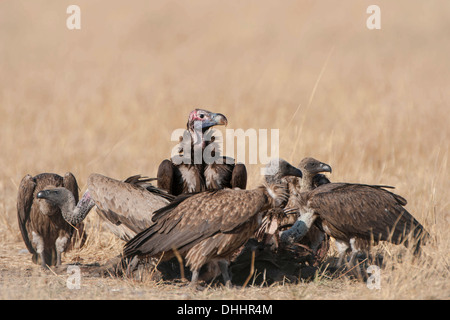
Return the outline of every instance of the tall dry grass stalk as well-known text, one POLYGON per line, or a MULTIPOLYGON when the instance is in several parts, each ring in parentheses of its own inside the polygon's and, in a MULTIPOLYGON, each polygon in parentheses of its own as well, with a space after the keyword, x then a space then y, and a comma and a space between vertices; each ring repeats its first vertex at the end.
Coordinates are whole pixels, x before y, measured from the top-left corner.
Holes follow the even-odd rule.
MULTIPOLYGON (((17 225, 15 206, 18 184, 25 174, 73 171, 83 192, 88 174, 95 172, 122 179, 136 173, 154 176, 161 160, 168 158, 175 143, 169 140, 172 130, 184 127, 189 111, 195 107, 203 107, 226 114, 230 128, 280 129, 280 155, 296 165, 304 156, 312 156, 333 166, 332 180, 392 185, 409 201, 407 208, 432 233, 435 243, 424 248, 424 259, 418 262, 396 255, 401 248, 385 245, 378 248, 385 257, 381 290, 368 290, 363 282, 347 279, 331 280, 323 276, 310 283, 276 285, 269 288, 250 287, 242 291, 212 288, 195 296, 201 298, 412 298, 449 298, 449 166, 450 122, 449 111, 450 43, 448 39, 450 2, 443 0, 430 5, 422 1, 381 1, 382 30, 370 31, 365 26, 367 2, 361 1, 334 2, 285 1, 281 4, 269 1, 224 2, 220 1, 134 1, 132 6, 116 0, 106 3, 78 0, 82 15, 81 30, 71 31, 65 27, 67 3, 40 1, 0 1, 0 214, 0 271, 0 298, 174 298, 191 297, 183 289, 164 284, 128 282, 120 279, 86 278, 79 292, 68 291, 59 278, 40 272, 20 250, 24 248, 17 225), (22 271, 14 277, 9 277, 11 269, 22 271)), ((85 263, 105 261, 121 252, 122 243, 105 230, 96 214, 92 212, 87 220, 88 241, 83 248, 66 254, 64 262, 80 259, 85 263)), ((249 165, 249 188, 261 183, 260 165, 249 165)))

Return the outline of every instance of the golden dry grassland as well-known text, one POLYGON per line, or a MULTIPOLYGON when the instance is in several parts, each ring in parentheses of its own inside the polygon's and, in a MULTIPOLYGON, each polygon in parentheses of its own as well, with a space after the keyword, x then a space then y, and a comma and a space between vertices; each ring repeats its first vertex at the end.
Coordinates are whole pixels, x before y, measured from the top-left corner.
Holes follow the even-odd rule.
MULTIPOLYGON (((0 299, 190 299, 449 299, 450 187, 449 153, 450 139, 450 18, 450 1, 444 0, 430 2, 416 0, 376 1, 381 9, 381 30, 368 30, 366 25, 368 1, 263 1, 259 0, 233 1, 200 0, 188 1, 37 1, 4 0, 0 4, 0 299), (195 293, 179 285, 115 278, 83 277, 79 291, 66 288, 66 276, 42 271, 32 263, 20 236, 15 210, 18 185, 24 174, 74 172, 83 193, 88 175, 95 172, 121 179, 134 174, 155 176, 158 164, 169 155, 175 143, 169 139, 172 131, 185 126, 188 113, 196 106, 225 114, 229 121, 228 128, 280 129, 280 156, 296 165, 304 156, 312 156, 331 165, 333 169, 331 180, 393 185, 398 193, 408 199, 407 207, 433 236, 434 242, 427 246, 420 261, 414 261, 407 255, 398 260, 402 248, 383 244, 377 249, 385 256, 386 265, 381 271, 381 290, 369 290, 363 282, 346 277, 331 279, 320 272, 313 281, 296 284, 281 283, 270 286, 226 289, 219 286, 195 293), (72 3, 81 7, 81 30, 68 30, 66 9, 72 3)), ((89 238, 85 247, 66 253, 62 262, 102 263, 120 252, 123 244, 103 228, 100 220, 93 211, 87 218, 89 238)), ((250 189, 262 181, 257 165, 248 165, 250 189)))

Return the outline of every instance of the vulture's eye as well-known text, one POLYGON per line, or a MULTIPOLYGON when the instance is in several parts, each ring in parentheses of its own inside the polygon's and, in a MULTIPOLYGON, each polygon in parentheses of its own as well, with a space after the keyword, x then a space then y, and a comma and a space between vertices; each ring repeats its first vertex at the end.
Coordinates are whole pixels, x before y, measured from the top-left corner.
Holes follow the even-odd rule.
POLYGON ((205 115, 204 114, 200 114, 199 117, 203 119, 205 115))

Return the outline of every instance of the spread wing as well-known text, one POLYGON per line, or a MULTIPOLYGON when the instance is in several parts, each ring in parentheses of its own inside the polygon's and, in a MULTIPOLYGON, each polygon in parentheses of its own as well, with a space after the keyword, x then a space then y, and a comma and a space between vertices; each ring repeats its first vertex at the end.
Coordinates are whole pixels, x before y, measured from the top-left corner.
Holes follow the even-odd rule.
POLYGON ((143 177, 140 175, 133 175, 135 176, 131 176, 124 180, 125 183, 128 183, 145 189, 152 194, 160 196, 170 201, 173 201, 176 197, 170 194, 166 191, 162 189, 158 188, 154 186, 149 182, 153 181, 158 179, 157 178, 153 178, 143 177))
POLYGON ((155 215, 156 221, 154 225, 139 234, 124 246, 124 256, 145 255, 154 255, 175 248, 182 251, 187 250, 199 242, 218 233, 229 233, 238 232, 240 226, 260 212, 266 201, 264 194, 258 190, 240 190, 225 189, 221 190, 208 191, 197 194, 185 199, 176 206, 172 204, 158 211, 155 215))
POLYGON ((132 184, 117 180, 98 174, 91 174, 88 179, 88 188, 101 216, 113 225, 123 230, 115 230, 119 233, 124 232, 127 234, 116 234, 120 237, 126 239, 147 228, 153 224, 152 217, 154 211, 169 204, 169 200, 159 194, 150 192, 146 189, 132 184))
POLYGON ((31 175, 26 175, 22 180, 19 186, 17 202, 17 206, 18 222, 20 231, 23 239, 27 248, 30 253, 35 254, 36 252, 31 243, 30 239, 26 225, 30 217, 30 214, 33 202, 33 196, 36 185, 35 181, 31 175))

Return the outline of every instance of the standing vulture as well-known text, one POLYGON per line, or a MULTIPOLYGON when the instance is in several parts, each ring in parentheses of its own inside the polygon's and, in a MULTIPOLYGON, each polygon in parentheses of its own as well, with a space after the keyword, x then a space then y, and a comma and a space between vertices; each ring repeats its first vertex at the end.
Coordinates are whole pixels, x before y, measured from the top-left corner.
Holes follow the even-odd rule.
MULTIPOLYGON (((192 272, 191 286, 198 282, 199 271, 202 266, 209 262, 217 261, 226 284, 230 285, 231 281, 228 274, 228 262, 233 253, 243 245, 252 237, 261 224, 262 216, 269 208, 278 206, 287 200, 286 188, 273 183, 266 183, 265 185, 253 190, 232 189, 210 190, 193 195, 186 199, 176 200, 168 206, 156 211, 153 218, 155 224, 139 234, 124 246, 124 258, 131 258, 137 256, 156 256, 166 260, 172 258, 177 251, 186 261, 192 272)), ((290 171, 283 174, 294 174, 301 177, 301 171, 291 166, 290 171)))
POLYGON ((167 205, 174 197, 148 183, 149 179, 143 179, 139 176, 133 176, 123 181, 118 180, 104 176, 100 174, 93 173, 88 177, 87 184, 87 188, 79 204, 84 210, 76 210, 75 201, 73 204, 69 190, 64 191, 63 188, 53 190, 49 189, 42 192, 41 196, 61 207, 65 214, 64 217, 69 223, 78 223, 83 220, 94 205, 97 206, 97 212, 105 222, 108 229, 122 240, 127 241, 153 224, 151 219, 154 211, 167 205))
MULTIPOLYGON (((302 171, 303 175, 301 179, 299 178, 289 177, 290 181, 289 184, 290 198, 286 207, 286 211, 296 207, 296 199, 298 194, 311 191, 319 186, 330 182, 326 176, 320 173, 327 172, 332 173, 332 168, 327 164, 319 161, 311 157, 306 157, 299 163, 298 168, 302 171)), ((314 257, 314 263, 317 263, 325 258, 329 247, 329 238, 317 225, 313 224, 306 235, 297 243, 302 247, 306 249, 312 253, 314 257)), ((297 215, 287 215, 287 219, 283 219, 282 226, 291 226, 294 224, 298 217, 297 215)), ((298 209, 294 211, 298 214, 298 209)))
POLYGON ((360 184, 340 183, 330 183, 321 186, 309 192, 302 193, 297 196, 297 207, 300 212, 300 217, 292 228, 281 234, 281 241, 286 242, 296 241, 302 237, 315 219, 319 218, 319 225, 328 235, 335 238, 339 254, 338 266, 342 265, 347 250, 351 249, 352 253, 349 264, 353 264, 356 254, 361 250, 368 248, 372 241, 375 245, 380 241, 388 241, 395 244, 403 243, 407 247, 410 243, 415 249, 415 253, 419 253, 421 242, 430 236, 424 228, 404 207, 407 201, 402 197, 384 189, 385 187, 360 184))
MULTIPOLYGON (((27 174, 21 181, 18 192, 17 205, 18 220, 19 226, 23 239, 28 250, 32 255, 32 262, 39 264, 44 268, 61 264, 61 255, 68 247, 74 231, 74 228, 63 219, 61 211, 58 207, 45 200, 38 199, 37 195, 43 190, 49 188, 64 187, 72 196, 78 202, 78 187, 77 182, 72 173, 67 173, 62 177, 56 174, 50 173, 42 173, 33 177, 27 174)), ((83 229, 82 225, 72 224, 77 226, 79 230, 83 229)))
POLYGON ((213 144, 215 139, 210 128, 217 125, 227 125, 228 121, 224 115, 219 113, 213 113, 209 111, 201 109, 195 109, 189 115, 187 125, 187 129, 181 139, 179 151, 180 155, 172 157, 171 160, 163 160, 159 167, 157 175, 158 183, 158 187, 174 195, 227 188, 238 188, 245 189, 247 181, 247 172, 244 164, 235 164, 233 159, 218 155, 219 150, 213 144))

